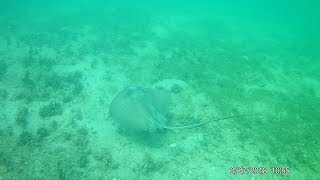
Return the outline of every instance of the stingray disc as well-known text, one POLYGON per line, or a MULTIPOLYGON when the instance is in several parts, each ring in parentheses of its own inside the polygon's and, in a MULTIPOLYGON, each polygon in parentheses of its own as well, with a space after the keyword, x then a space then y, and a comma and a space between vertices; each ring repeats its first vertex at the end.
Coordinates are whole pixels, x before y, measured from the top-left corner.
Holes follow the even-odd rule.
POLYGON ((152 132, 158 129, 160 129, 166 125, 166 120, 165 116, 168 110, 169 101, 170 97, 169 92, 162 90, 153 90, 153 89, 136 86, 129 86, 120 92, 114 99, 111 104, 110 109, 110 116, 123 128, 136 131, 147 131, 152 132))

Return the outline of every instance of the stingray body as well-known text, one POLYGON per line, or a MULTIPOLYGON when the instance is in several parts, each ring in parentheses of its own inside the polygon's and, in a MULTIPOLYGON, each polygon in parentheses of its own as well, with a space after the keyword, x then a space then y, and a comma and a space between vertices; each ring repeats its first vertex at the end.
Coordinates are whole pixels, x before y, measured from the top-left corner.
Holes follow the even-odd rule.
POLYGON ((182 126, 168 126, 166 117, 170 101, 170 93, 165 90, 156 90, 139 86, 129 86, 123 90, 115 97, 110 106, 110 116, 123 128, 130 130, 141 132, 141 131, 148 132, 155 132, 156 130, 171 129, 183 129, 199 127, 214 121, 239 117, 248 116, 255 116, 260 114, 250 115, 242 115, 230 116, 212 120, 206 122, 188 125, 182 126))
POLYGON ((153 132, 158 129, 163 129, 166 125, 167 121, 166 116, 168 109, 170 98, 170 93, 165 90, 156 90, 148 88, 137 86, 128 86, 115 97, 111 104, 110 109, 110 115, 121 127, 132 130, 137 131, 146 131, 153 132))

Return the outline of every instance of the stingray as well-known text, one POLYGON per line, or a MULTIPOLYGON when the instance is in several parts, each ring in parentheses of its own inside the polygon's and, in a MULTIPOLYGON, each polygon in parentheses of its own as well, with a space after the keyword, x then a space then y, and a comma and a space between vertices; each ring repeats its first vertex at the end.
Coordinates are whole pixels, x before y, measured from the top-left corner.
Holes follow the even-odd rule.
POLYGON ((137 86, 131 86, 127 87, 123 90, 115 97, 110 106, 110 116, 123 128, 136 131, 153 132, 157 130, 168 130, 181 129, 196 128, 215 121, 234 118, 248 116, 255 116, 261 114, 247 115, 241 115, 231 116, 215 119, 205 122, 187 125, 179 126, 171 126, 167 125, 167 118, 168 110, 170 102, 170 92, 166 90, 162 89, 154 89, 137 86))

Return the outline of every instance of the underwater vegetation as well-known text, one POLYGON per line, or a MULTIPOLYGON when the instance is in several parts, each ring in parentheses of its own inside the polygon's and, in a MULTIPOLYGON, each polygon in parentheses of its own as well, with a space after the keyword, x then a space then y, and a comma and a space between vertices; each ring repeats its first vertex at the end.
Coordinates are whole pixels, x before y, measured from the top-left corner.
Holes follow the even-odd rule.
POLYGON ((25 100, 26 102, 37 101, 44 101, 48 99, 48 98, 52 98, 56 100, 59 100, 65 103, 72 101, 72 99, 80 94, 83 88, 83 86, 81 83, 82 74, 79 72, 71 72, 64 76, 62 76, 54 72, 49 71, 49 73, 44 71, 42 71, 44 74, 31 73, 30 71, 27 71, 24 76, 22 80, 23 84, 22 91, 18 93, 13 96, 13 100, 25 100), (39 91, 34 91, 34 89, 39 89, 39 91))
POLYGON ((49 117, 55 116, 57 115, 61 115, 63 113, 63 109, 61 105, 62 104, 60 104, 56 102, 50 102, 49 104, 44 106, 40 108, 39 113, 40 117, 44 118, 49 117))

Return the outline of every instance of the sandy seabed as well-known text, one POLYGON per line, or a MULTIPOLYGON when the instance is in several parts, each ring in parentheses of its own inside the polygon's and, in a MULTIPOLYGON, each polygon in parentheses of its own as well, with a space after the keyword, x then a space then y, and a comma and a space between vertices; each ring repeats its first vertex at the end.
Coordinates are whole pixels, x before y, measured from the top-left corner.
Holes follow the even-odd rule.
POLYGON ((209 32, 204 32, 204 24, 197 24, 199 19, 187 17, 153 17, 151 21, 141 18, 141 23, 114 21, 109 20, 106 24, 58 24, 59 20, 36 17, 24 21, 20 18, 3 16, 2 20, 3 32, 0 37, 0 179, 24 178, 65 179, 143 179, 200 179, 229 178, 230 168, 247 166, 256 167, 289 167, 291 175, 275 175, 270 172, 264 175, 241 175, 248 176, 281 178, 300 177, 316 177, 319 173, 319 157, 313 156, 319 153, 318 133, 320 96, 319 67, 311 55, 298 54, 293 43, 300 39, 298 35, 284 30, 275 32, 265 28, 260 29, 248 28, 248 24, 224 23, 217 20, 205 20, 213 24, 209 32), (264 114, 256 117, 245 117, 214 122, 200 128, 152 133, 130 134, 120 129, 109 116, 109 107, 112 100, 120 90, 131 84, 153 87, 163 87, 173 94, 170 109, 169 124, 180 125, 204 122, 216 118, 240 114, 264 114))

